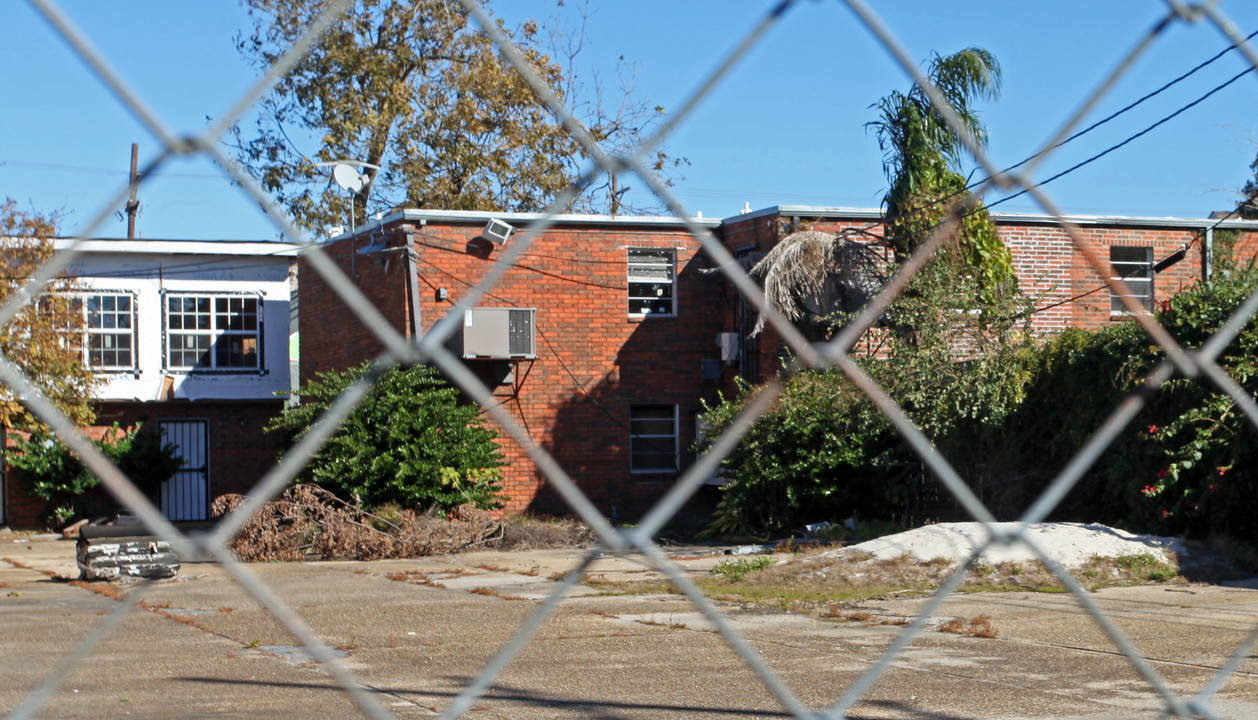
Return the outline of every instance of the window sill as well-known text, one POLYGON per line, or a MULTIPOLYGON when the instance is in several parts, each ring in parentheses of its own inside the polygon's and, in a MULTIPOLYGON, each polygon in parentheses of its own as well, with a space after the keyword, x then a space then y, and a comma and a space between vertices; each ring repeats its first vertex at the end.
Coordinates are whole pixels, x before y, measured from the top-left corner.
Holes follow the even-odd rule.
POLYGON ((171 375, 204 376, 264 376, 269 374, 269 371, 254 369, 180 369, 166 368, 165 372, 171 375))

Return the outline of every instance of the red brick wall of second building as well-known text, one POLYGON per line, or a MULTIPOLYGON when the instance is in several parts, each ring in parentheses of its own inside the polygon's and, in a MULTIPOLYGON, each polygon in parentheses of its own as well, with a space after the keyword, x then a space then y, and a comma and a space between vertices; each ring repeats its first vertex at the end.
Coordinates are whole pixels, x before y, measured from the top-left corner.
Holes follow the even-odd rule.
MULTIPOLYGON (((1021 287, 1034 301, 1033 330, 1043 335, 1075 327, 1095 330, 1126 317, 1123 313, 1111 313, 1111 293, 1106 284, 1107 278, 1093 265, 1064 228, 1048 223, 1022 223, 1003 221, 998 226, 1001 237, 1011 252, 1021 287)), ((1204 236, 1200 229, 1179 227, 1135 226, 1097 224, 1076 226, 1077 238, 1096 250, 1098 260, 1108 274, 1110 247, 1151 247, 1154 263, 1171 255, 1186 244, 1190 246, 1184 259, 1158 273, 1153 282, 1154 302, 1161 302, 1203 279, 1204 236)))
MULTIPOLYGON (((637 517, 676 481, 679 472, 644 473, 630 471, 630 412, 634 405, 677 405, 679 468, 687 466, 702 393, 714 394, 718 383, 702 380, 702 360, 720 360, 716 337, 728 299, 722 281, 698 271, 704 263, 696 240, 680 227, 621 222, 595 225, 562 224, 543 232, 476 306, 536 308, 536 360, 514 363, 512 384, 498 384, 504 366, 491 360, 468 360, 468 365, 489 383, 497 401, 539 447, 551 455, 603 514, 637 517), (629 248, 673 249, 677 268, 675 317, 629 317, 626 262, 629 248)), ((432 223, 393 230, 389 246, 402 248, 408 230, 414 242, 423 330, 429 331, 507 250, 479 239, 483 224, 432 223)), ((326 291, 302 275, 302 377, 312 371, 345 367, 371 356, 380 346, 361 342, 358 330, 344 327, 346 313, 326 291), (308 334, 306 317, 330 317, 339 330, 308 334)), ((504 470, 505 512, 562 512, 566 510, 519 443, 504 435, 499 443, 508 466, 504 470)), ((400 329, 407 324, 406 266, 401 256, 395 253, 388 268, 364 269, 358 257, 358 281, 400 329)), ((344 266, 350 255, 334 245, 328 253, 344 266)))
MULTIPOLYGON (((1186 257, 1155 275, 1153 286, 1155 302, 1162 302, 1205 277, 1206 228, 1210 221, 1202 221, 1201 227, 1169 226, 1152 223, 1097 223, 1076 225, 1076 236, 1052 222, 999 218, 997 223, 999 234, 1010 251, 1021 288, 1033 301, 1032 330, 1043 337, 1070 327, 1097 329, 1128 317, 1123 313, 1111 313, 1111 294, 1104 277, 1078 248, 1076 240, 1094 248, 1102 268, 1108 270, 1110 246, 1150 247, 1155 264, 1187 245, 1186 257)), ((725 243, 732 250, 750 243, 766 251, 790 231, 804 227, 826 233, 858 228, 877 235, 882 229, 877 221, 861 218, 798 218, 770 215, 727 224, 725 243)), ((1216 256, 1231 253, 1239 264, 1249 263, 1258 257, 1258 233, 1242 233, 1234 241, 1216 246, 1216 256)), ((772 371, 782 344, 771 329, 760 342, 762 377, 765 369, 772 371)), ((733 327, 732 320, 726 318, 727 327, 733 327)))

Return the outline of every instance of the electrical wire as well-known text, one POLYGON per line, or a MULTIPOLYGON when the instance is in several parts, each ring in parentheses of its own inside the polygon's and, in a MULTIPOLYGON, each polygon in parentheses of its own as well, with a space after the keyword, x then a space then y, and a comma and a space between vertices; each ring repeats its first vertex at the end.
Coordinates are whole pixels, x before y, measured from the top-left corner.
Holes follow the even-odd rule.
MULTIPOLYGON (((1164 261, 1179 252, 1186 252, 1194 245, 1201 241, 1205 236, 1218 228, 1221 224, 1237 215, 1240 211, 1239 207, 1218 218, 1212 225, 1197 232, 1189 241, 1185 243, 1177 250, 1163 258, 1164 261)), ((1105 289, 1109 284, 1102 284, 1096 287, 1067 299, 1049 304, 1015 316, 1016 317, 1025 317, 1071 303, 1105 289)), ((1124 281, 1141 270, 1137 269, 1120 277, 1124 281)), ((1151 267, 1155 266, 1163 261, 1153 263, 1151 267)))
MULTIPOLYGON (((1191 102, 1136 133, 1093 156, 1028 188, 990 203, 980 205, 961 216, 963 218, 986 209, 992 208, 1026 194, 1030 189, 1044 186, 1093 162, 1141 137, 1224 89, 1256 69, 1251 66, 1191 102)), ((1001 171, 1002 175, 1012 171, 1051 150, 1055 150, 1124 114, 1186 79, 1239 47, 1239 43, 1235 43, 1205 61, 1121 109, 1064 139, 1050 148, 1046 148, 1001 171)), ((987 177, 980 180, 967 183, 963 189, 935 200, 911 211, 911 213, 922 212, 956 198, 991 179, 987 177)), ((887 225, 886 219, 865 225, 866 232, 887 225)), ((880 242, 887 244, 904 239, 908 236, 885 236, 880 242)), ((942 221, 922 232, 930 232, 942 225, 942 221)), ((1245 37, 1246 41, 1258 36, 1258 30, 1245 37)))
MULTIPOLYGON (((606 409, 588 390, 585 386, 575 375, 560 355, 557 350, 543 330, 536 323, 534 327, 560 366, 587 399, 601 412, 626 431, 632 433, 629 427, 615 415, 606 409)), ((417 256, 417 260, 421 262, 442 274, 467 287, 474 287, 475 283, 469 282, 425 259, 417 256)), ((518 308, 520 304, 506 298, 488 292, 484 295, 508 306, 518 308)))

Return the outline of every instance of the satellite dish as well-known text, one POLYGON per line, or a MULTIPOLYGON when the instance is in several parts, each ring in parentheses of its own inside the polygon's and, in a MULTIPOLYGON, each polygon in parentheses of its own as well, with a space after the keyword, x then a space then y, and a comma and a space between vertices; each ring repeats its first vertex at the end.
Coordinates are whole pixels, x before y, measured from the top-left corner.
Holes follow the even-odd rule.
MULTIPOLYGON (((334 161, 315 163, 315 167, 323 167, 332 166, 333 179, 344 190, 355 196, 365 187, 370 176, 366 170, 360 172, 359 168, 367 168, 379 170, 379 166, 362 161, 349 159, 342 159, 334 161)), ((354 230, 355 222, 353 214, 353 203, 350 207, 350 229, 354 230)))
POLYGON ((367 173, 360 173, 356 167, 345 163, 338 163, 333 166, 333 178, 342 189, 355 194, 359 192, 365 185, 368 178, 367 173))

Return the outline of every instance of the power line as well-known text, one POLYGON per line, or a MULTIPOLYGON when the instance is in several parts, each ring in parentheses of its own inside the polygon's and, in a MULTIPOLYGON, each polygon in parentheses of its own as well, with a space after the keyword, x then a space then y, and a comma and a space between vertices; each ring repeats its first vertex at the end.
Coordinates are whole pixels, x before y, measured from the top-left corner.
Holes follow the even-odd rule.
POLYGON ((1121 148, 1196 106, 1218 92, 1224 89, 1250 73, 1254 72, 1256 68, 1249 67, 1196 99, 1138 132, 1098 153, 1038 183, 992 203, 987 207, 992 207, 1016 198, 1028 192, 1032 189, 1040 187, 1083 167, 1121 148))
MULTIPOLYGON (((1199 104, 1255 69, 1251 66, 1191 102, 1140 131, 1099 153, 1045 180, 1011 195, 973 209, 960 216, 964 218, 985 208, 991 208, 1026 194, 1030 189, 1041 187, 1089 164, 1122 147, 1199 104)), ((1119 110, 1068 137, 1050 148, 1046 148, 1001 171, 1002 176, 1051 150, 1055 150, 1124 114, 1186 79, 1238 47, 1240 43, 1234 43, 1212 57, 1119 110)), ((959 197, 973 188, 991 180, 991 176, 969 183, 962 189, 940 198, 918 208, 914 208, 911 213, 921 212, 959 197)), ((888 221, 884 219, 867 225, 863 230, 868 231, 886 225, 888 221)), ((904 238, 896 236, 884 236, 881 241, 885 243, 904 238)), ((941 226, 944 220, 923 231, 930 232, 941 226)), ((1246 41, 1258 36, 1257 30, 1246 37, 1246 41)))
MULTIPOLYGON (((1195 67, 1106 117, 1071 135, 1050 148, 1046 148, 1005 169, 1002 173, 1007 173, 1039 157, 1050 150, 1055 150, 1074 140, 1111 121, 1158 95, 1218 60, 1228 53, 1237 48, 1240 44, 1233 44, 1195 67)), ((989 177, 966 186, 967 189, 988 181, 989 177)), ((1258 36, 1258 30, 1245 37, 1246 41, 1258 36)))
MULTIPOLYGON (((25 168, 40 169, 124 177, 130 176, 128 171, 94 167, 64 164, 6 159, 0 159, 0 167, 11 166, 18 168, 25 168)), ((226 174, 196 173, 178 173, 159 171, 152 175, 153 178, 215 179, 232 182, 232 178, 226 174)))

